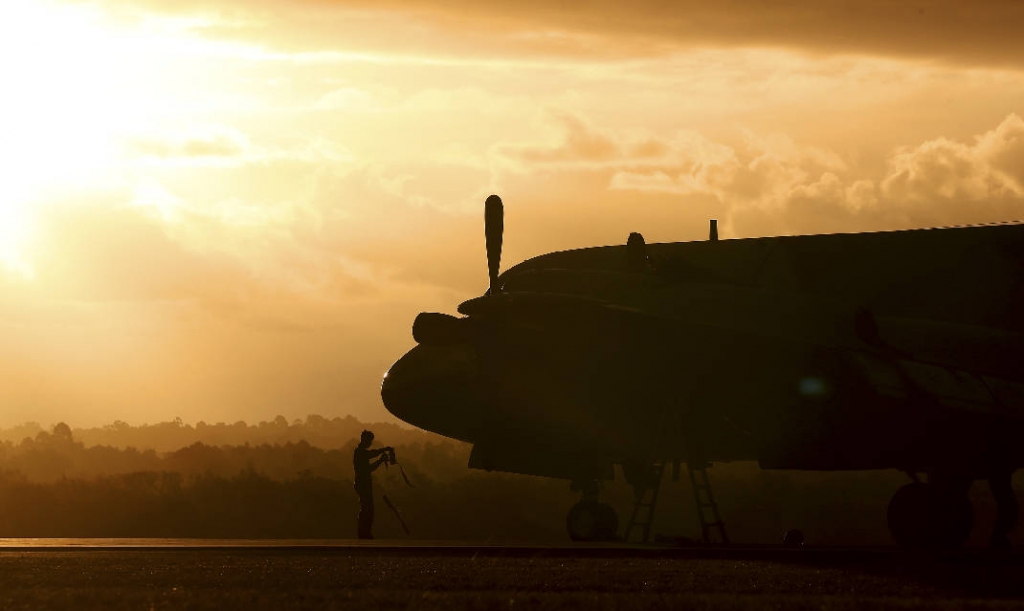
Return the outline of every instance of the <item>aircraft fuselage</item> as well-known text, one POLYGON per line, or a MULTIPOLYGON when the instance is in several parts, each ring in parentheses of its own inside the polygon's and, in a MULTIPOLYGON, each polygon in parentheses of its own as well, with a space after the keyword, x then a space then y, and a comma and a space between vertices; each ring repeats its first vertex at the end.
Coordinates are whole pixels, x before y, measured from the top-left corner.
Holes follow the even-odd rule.
POLYGON ((458 337, 422 343, 392 367, 381 390, 388 410, 411 424, 478 445, 477 466, 566 477, 579 473, 607 473, 612 464, 649 458, 719 460, 759 459, 765 467, 816 469, 898 468, 917 471, 952 465, 982 473, 995 463, 1020 462, 1017 440, 1023 415, 1021 321, 1013 312, 1024 311, 1021 280, 1024 226, 997 226, 924 231, 774 238, 648 245, 648 264, 632 269, 625 245, 554 253, 519 264, 499 276, 500 293, 465 302, 458 337))

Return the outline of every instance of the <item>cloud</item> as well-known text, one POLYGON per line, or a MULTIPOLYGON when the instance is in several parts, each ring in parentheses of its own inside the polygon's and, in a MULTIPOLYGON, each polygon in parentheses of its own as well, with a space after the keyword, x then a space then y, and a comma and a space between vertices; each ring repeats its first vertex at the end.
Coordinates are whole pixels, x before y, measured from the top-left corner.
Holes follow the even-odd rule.
POLYGON ((347 170, 320 174, 311 195, 311 205, 318 217, 316 228, 303 238, 320 252, 343 256, 367 266, 368 274, 379 284, 395 289, 401 285, 445 290, 476 291, 481 278, 476 268, 477 261, 466 256, 476 252, 482 229, 477 215, 464 212, 478 207, 488 193, 488 170, 470 166, 432 165, 417 167, 397 165, 364 164, 347 170))
POLYGON ((1024 120, 1021 116, 1014 113, 1007 117, 998 127, 979 138, 975 146, 978 155, 984 159, 992 171, 1000 173, 1014 185, 1014 191, 1019 194, 1024 182, 1024 120))
POLYGON ((758 136, 748 133, 739 145, 713 141, 697 133, 683 133, 669 138, 652 136, 641 148, 620 147, 623 154, 609 167, 613 172, 608 183, 611 189, 663 192, 678 194, 707 193, 723 199, 742 198, 751 202, 768 202, 805 184, 809 177, 846 169, 843 160, 833 152, 817 147, 802 145, 783 135, 758 136), (639 153, 650 151, 658 154, 649 156, 639 153))
POLYGON ((621 131, 603 130, 595 127, 580 116, 562 109, 547 108, 543 122, 549 127, 546 131, 554 136, 549 143, 506 143, 493 146, 492 155, 503 165, 519 172, 566 170, 573 169, 611 169, 627 172, 632 169, 675 166, 698 175, 709 160, 721 161, 731 154, 729 150, 693 132, 679 132, 670 137, 658 137, 643 130, 621 131))
POLYGON ((894 154, 890 160, 890 174, 883 180, 882 189, 886 196, 895 200, 919 202, 934 202, 954 200, 967 202, 984 200, 1015 199, 1024 197, 1024 120, 1012 113, 994 129, 976 138, 972 145, 943 138, 928 141, 916 147, 904 149, 894 154))
POLYGON ((172 133, 139 135, 128 139, 126 144, 127 154, 137 157, 170 160, 202 161, 206 159, 222 159, 238 158, 244 155, 250 148, 249 138, 238 130, 221 126, 214 126, 200 129, 194 128, 186 133, 172 133))
POLYGON ((110 204, 102 201, 122 201, 129 198, 128 194, 110 193, 98 201, 70 206, 53 206, 46 209, 39 222, 39 247, 31 254, 38 281, 55 298, 82 302, 135 301, 197 301, 220 307, 237 302, 253 280, 245 270, 226 258, 206 256, 184 248, 169 236, 163 223, 138 205, 110 204))
MULTIPOLYGON (((151 299, 196 298, 224 309, 257 302, 265 295, 290 294, 325 300, 377 299, 408 286, 470 294, 479 288, 480 201, 493 191, 510 201, 510 222, 527 229, 510 236, 510 258, 608 239, 619 240, 629 219, 678 217, 677 225, 703 226, 707 214, 722 219, 724 235, 740 236, 863 230, 995 221, 1022 216, 1021 159, 1024 121, 1012 113, 995 127, 966 142, 943 137, 894 150, 878 171, 865 170, 845 155, 779 134, 744 132, 732 140, 713 139, 694 131, 656 133, 641 129, 599 127, 579 112, 550 107, 539 117, 538 141, 498 142, 480 160, 450 157, 402 162, 357 162, 341 145, 324 138, 304 156, 298 147, 228 170, 216 168, 224 187, 208 187, 202 201, 185 186, 157 184, 134 192, 135 203, 174 219, 172 224, 146 224, 120 213, 104 220, 77 219, 66 226, 92 227, 92 235, 127 234, 154 246, 135 244, 127 237, 99 241, 95 249, 73 257, 63 265, 92 267, 67 270, 68 286, 109 287, 108 294, 133 286, 137 297, 151 299), (120 259, 130 261, 116 276, 89 276, 97 270, 115 270, 120 259), (577 223, 581 209, 592 220, 584 226, 577 223)), ((70 228, 67 237, 55 236, 47 243, 74 243, 70 228)), ((683 239, 685 233, 677 228, 672 239, 683 239)))
POLYGON ((324 163, 347 164, 354 162, 353 153, 344 145, 336 141, 319 136, 314 136, 286 145, 253 143, 247 134, 237 129, 220 125, 192 127, 180 133, 167 132, 136 135, 126 139, 124 149, 125 158, 131 164, 152 166, 157 165, 196 168, 200 167, 227 168, 265 164, 280 161, 288 161, 311 165, 319 165, 324 163))
POLYGON ((709 143, 697 148, 681 149, 668 141, 663 144, 674 152, 661 157, 677 161, 643 168, 631 167, 628 158, 621 161, 625 169, 613 170, 608 182, 610 189, 670 193, 682 197, 695 194, 710 195, 723 205, 733 230, 741 235, 854 231, 1006 221, 1024 218, 1024 120, 1012 113, 997 126, 967 142, 941 137, 892 151, 879 174, 859 172, 835 152, 798 143, 779 135, 759 136, 751 134, 740 144, 709 143))
POLYGON ((320 98, 314 105, 315 110, 343 110, 353 112, 363 112, 375 110, 378 106, 373 95, 364 90, 351 87, 346 87, 331 91, 320 98))
POLYGON ((373 296, 381 285, 361 268, 361 263, 310 238, 316 221, 300 207, 285 205, 272 206, 229 200, 210 206, 196 207, 157 183, 142 183, 132 190, 97 193, 84 202, 46 205, 38 220, 38 237, 29 256, 36 274, 33 280, 36 292, 58 302, 85 304, 120 303, 142 307, 158 303, 199 308, 215 317, 228 317, 236 323, 287 329, 315 328, 315 318, 309 313, 326 303, 342 304, 373 296))
POLYGON ((451 88, 430 87, 419 89, 402 102, 398 110, 419 114, 428 113, 469 113, 501 116, 516 112, 525 107, 531 107, 536 101, 521 92, 511 91, 501 94, 476 86, 459 86, 451 88))
MULTIPOLYGON (((958 0, 930 0, 910 2, 835 0, 776 3, 745 0, 719 2, 640 0, 627 3, 605 0, 583 4, 550 2, 543 0, 497 0, 489 3, 458 0, 304 0, 300 2, 223 0, 216 2, 150 0, 143 5, 151 10, 203 14, 225 24, 216 33, 242 35, 291 47, 324 49, 339 47, 337 33, 343 30, 358 49, 429 45, 458 53, 481 52, 496 54, 530 53, 624 57, 703 47, 776 47, 804 50, 820 54, 858 54, 936 58, 950 63, 1024 64, 1024 39, 1018 33, 1024 21, 1024 5, 1014 0, 995 0, 983 3, 965 3, 958 0)), ((120 0, 107 2, 125 6, 120 0)))
MULTIPOLYGON (((15 420, 33 414, 65 420, 70 412, 89 421, 120 419, 127 413, 146 420, 176 414, 196 419, 313 412, 379 414, 379 380, 388 365, 413 343, 408 328, 418 310, 451 306, 450 291, 437 289, 459 273, 445 266, 457 247, 437 248, 438 227, 459 239, 447 213, 407 200, 414 180, 386 170, 354 169, 323 161, 302 171, 338 189, 314 191, 314 199, 268 203, 234 198, 202 205, 178 184, 149 183, 91 194, 77 193, 74 203, 50 203, 40 211, 38 239, 29 255, 37 273, 32 282, 6 282, 0 275, 0 309, 4 338, 0 350, 0 365, 18 373, 18 383, 3 385, 0 401, 12 407, 4 417, 15 420), (173 219, 165 219, 160 206, 173 206, 173 219)), ((202 169, 230 174, 232 183, 248 172, 265 173, 297 168, 294 159, 276 159, 249 167, 202 169)), ((479 230, 465 236, 465 242, 479 240, 479 230)))
POLYGON ((612 162, 622 162, 625 153, 613 138, 594 129, 579 118, 569 113, 554 111, 551 117, 554 127, 561 132, 557 141, 550 144, 514 144, 498 145, 495 150, 499 155, 523 166, 556 166, 588 164, 592 166, 612 162))

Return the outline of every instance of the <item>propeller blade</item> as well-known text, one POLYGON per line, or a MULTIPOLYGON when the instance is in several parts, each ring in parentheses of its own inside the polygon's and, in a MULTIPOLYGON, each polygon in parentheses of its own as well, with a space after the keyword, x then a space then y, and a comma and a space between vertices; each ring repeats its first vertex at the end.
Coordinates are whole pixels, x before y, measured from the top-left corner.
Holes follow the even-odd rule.
POLYGON ((503 235, 503 202, 497 195, 490 195, 485 202, 485 240, 490 283, 489 294, 497 294, 497 279, 500 267, 503 235))

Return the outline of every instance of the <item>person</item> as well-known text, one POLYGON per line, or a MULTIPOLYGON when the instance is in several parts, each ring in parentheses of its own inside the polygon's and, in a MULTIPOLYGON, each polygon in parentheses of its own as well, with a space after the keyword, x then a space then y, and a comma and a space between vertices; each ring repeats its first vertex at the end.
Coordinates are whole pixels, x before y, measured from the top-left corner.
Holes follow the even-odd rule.
POLYGON ((372 484, 372 472, 388 461, 393 449, 388 447, 372 450, 368 449, 374 440, 374 434, 368 430, 364 430, 361 434, 360 441, 354 451, 353 461, 354 471, 354 488, 359 497, 360 505, 357 530, 359 539, 372 539, 372 527, 374 515, 374 508, 372 484))

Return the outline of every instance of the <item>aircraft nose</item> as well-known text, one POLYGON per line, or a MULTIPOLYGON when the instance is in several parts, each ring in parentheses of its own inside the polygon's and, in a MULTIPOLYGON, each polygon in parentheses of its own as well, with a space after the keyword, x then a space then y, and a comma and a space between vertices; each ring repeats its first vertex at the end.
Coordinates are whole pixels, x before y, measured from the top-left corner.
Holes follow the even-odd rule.
POLYGON ((478 368, 476 355, 470 346, 460 344, 443 346, 419 344, 394 364, 385 375, 382 383, 381 394, 386 409, 401 420, 418 427, 469 442, 479 422, 478 368))

